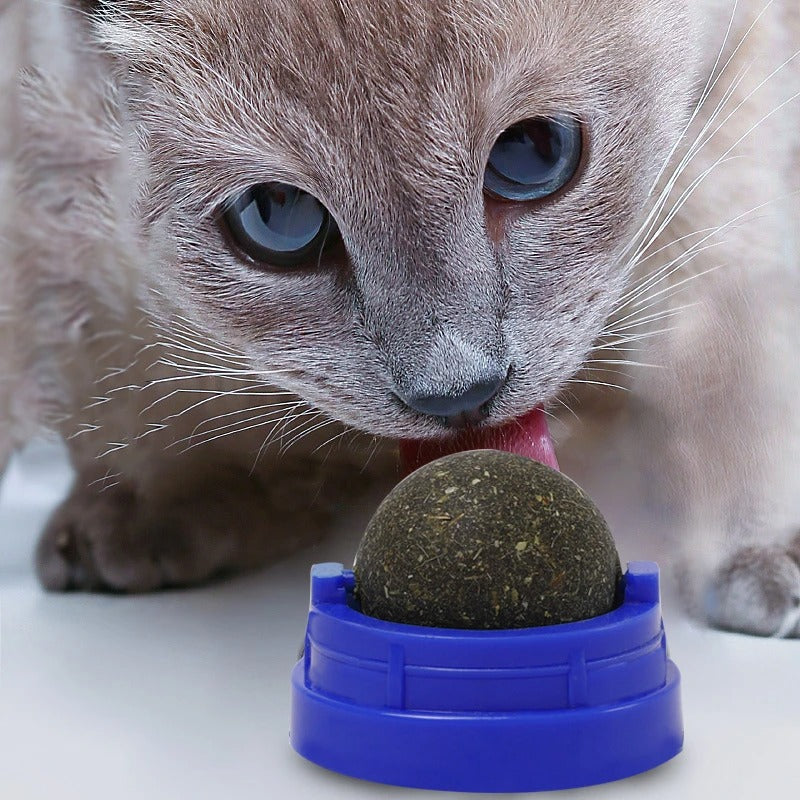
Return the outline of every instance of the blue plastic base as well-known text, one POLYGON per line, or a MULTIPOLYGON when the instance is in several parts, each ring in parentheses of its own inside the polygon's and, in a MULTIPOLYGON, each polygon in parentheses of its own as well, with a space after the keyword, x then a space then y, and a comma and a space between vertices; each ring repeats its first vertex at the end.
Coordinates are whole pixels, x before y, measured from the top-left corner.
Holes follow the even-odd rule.
POLYGON ((571 788, 615 780, 648 770, 679 754, 683 743, 679 672, 667 656, 658 595, 657 565, 640 562, 628 565, 623 605, 608 614, 578 623, 511 631, 460 631, 393 624, 363 616, 352 603, 353 574, 334 564, 318 565, 312 571, 312 598, 304 659, 293 668, 291 742, 296 751, 316 764, 353 777, 408 787, 473 792, 517 792, 571 788))
POLYGON ((502 714, 430 714, 381 711, 378 715, 308 690, 304 685, 302 662, 293 669, 292 745, 301 755, 323 767, 358 778, 414 788, 472 792, 519 792, 573 788, 621 779, 653 768, 681 752, 683 740, 678 671, 671 663, 667 684, 660 690, 622 706, 604 708, 549 712, 514 712, 502 714), (391 742, 391 748, 381 747, 381 742, 391 742))

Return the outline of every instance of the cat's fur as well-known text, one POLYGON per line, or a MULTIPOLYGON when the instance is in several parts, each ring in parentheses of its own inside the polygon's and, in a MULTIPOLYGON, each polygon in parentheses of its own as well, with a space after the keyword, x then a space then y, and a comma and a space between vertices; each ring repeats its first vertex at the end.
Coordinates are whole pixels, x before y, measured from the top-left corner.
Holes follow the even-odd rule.
POLYGON ((320 534, 329 515, 373 474, 392 470, 392 439, 448 435, 440 423, 404 408, 391 392, 456 391, 498 365, 513 364, 512 378, 493 404, 489 424, 514 418, 541 402, 571 404, 581 422, 565 415, 559 452, 585 459, 622 440, 636 453, 678 531, 677 560, 690 608, 714 624, 760 634, 800 634, 800 379, 799 294, 800 164, 800 58, 800 14, 795 0, 617 0, 181 0, 116 0, 71 9, 51 3, 7 0, 0 27, 14 47, 2 48, 2 204, 3 244, 0 333, 0 461, 39 424, 65 437, 77 475, 72 494, 49 522, 37 552, 38 573, 47 588, 155 589, 258 564, 320 534), (255 270, 232 252, 216 225, 219 205, 244 187, 270 179, 296 184, 318 196, 336 217, 345 244, 314 271, 287 272, 255 270), (484 204, 481 182, 487 154, 500 131, 522 118, 566 111, 580 115, 589 126, 590 151, 580 180, 557 198, 523 210, 484 204), (613 395, 580 380, 625 384, 613 395))

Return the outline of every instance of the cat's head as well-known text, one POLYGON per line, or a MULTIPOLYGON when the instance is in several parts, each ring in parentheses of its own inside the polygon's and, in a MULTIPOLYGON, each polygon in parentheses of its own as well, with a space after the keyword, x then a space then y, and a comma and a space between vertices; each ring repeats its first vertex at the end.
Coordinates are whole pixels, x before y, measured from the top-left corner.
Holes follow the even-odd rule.
POLYGON ((686 4, 669 0, 440 0, 140 0, 106 5, 96 20, 98 35, 126 71, 127 108, 138 126, 145 167, 139 211, 158 256, 151 261, 155 281, 197 324, 244 352, 258 371, 281 370, 277 383, 345 422, 372 433, 396 437, 441 436, 466 419, 491 425, 514 418, 549 400, 582 365, 625 287, 628 245, 646 207, 648 191, 682 130, 695 80, 686 4))

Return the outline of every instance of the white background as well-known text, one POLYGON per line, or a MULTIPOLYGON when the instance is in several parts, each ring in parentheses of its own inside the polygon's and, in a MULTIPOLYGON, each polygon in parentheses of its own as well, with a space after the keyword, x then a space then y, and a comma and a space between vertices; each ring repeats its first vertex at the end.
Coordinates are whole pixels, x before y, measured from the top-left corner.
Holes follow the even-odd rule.
MULTIPOLYGON (((368 514, 355 508, 326 543, 262 572, 201 589, 135 597, 44 594, 37 586, 31 568, 32 547, 43 521, 67 488, 70 475, 59 450, 39 444, 11 465, 0 494, 0 796, 4 800, 133 800, 326 798, 443 797, 442 793, 397 789, 345 778, 306 763, 291 750, 288 739, 290 671, 302 639, 307 607, 308 569, 313 562, 333 560, 349 564, 368 514)), ((672 657, 682 672, 686 740, 684 752, 670 763, 646 774, 609 785, 539 797, 640 799, 793 798, 800 796, 800 642, 758 639, 700 629, 682 618, 676 606, 665 597, 664 618, 672 657)), ((634 547, 621 548, 623 560, 653 557, 634 547)))

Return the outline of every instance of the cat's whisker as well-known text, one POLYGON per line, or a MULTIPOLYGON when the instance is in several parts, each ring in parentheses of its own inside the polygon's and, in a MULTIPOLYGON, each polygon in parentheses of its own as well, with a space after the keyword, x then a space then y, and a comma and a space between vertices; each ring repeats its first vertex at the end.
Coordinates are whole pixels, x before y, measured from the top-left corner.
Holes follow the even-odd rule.
MULTIPOLYGON (((216 435, 209 438, 203 438, 180 451, 183 454, 187 453, 197 447, 207 445, 214 441, 242 433, 259 428, 269 424, 277 424, 270 415, 264 414, 259 417, 260 421, 253 424, 235 428, 216 435)), ((298 419, 309 414, 318 412, 313 410, 301 412, 292 418, 298 419)), ((184 442, 184 440, 178 440, 167 447, 172 447, 184 442)))
MULTIPOLYGON (((655 302, 654 298, 661 297, 661 293, 654 293, 647 298, 647 305, 641 307, 642 300, 635 301, 643 293, 639 291, 646 283, 648 291, 671 275, 675 270, 670 271, 669 275, 660 273, 669 268, 670 263, 645 276, 626 293, 622 297, 614 314, 629 306, 645 310, 655 302), (659 276, 658 281, 652 282, 652 276, 659 276)), ((800 193, 800 189, 772 199, 748 209, 722 225, 718 226, 689 248, 686 253, 692 255, 686 260, 686 264, 695 258, 700 251, 696 249, 700 247, 710 238, 739 224, 742 220, 775 203, 782 202, 800 193)), ((685 285, 686 281, 683 281, 679 284, 673 284, 673 288, 677 286, 685 285)), ((689 277, 701 277, 705 272, 689 277)), ((686 265, 682 263, 681 268, 686 265)))
MULTIPOLYGON (((171 357, 177 360, 185 360, 194 359, 210 366, 221 367, 230 367, 234 369, 246 369, 250 363, 246 358, 232 360, 213 350, 205 350, 197 346, 190 347, 186 344, 169 340, 165 338, 161 338, 148 348, 162 350, 171 357)), ((141 352, 138 357, 143 357, 145 352, 141 352)))
POLYGON ((204 399, 198 401, 180 411, 164 417, 165 421, 178 418, 208 403, 227 398, 238 398, 253 397, 260 398, 289 396, 293 393, 280 391, 255 391, 260 388, 271 388, 266 384, 257 384, 231 390, 188 388, 179 388, 159 397, 141 410, 140 416, 147 414, 157 406, 182 394, 201 394, 205 395, 204 399))
MULTIPOLYGON (((657 369, 663 369, 665 368, 663 364, 656 364, 628 359, 594 359, 594 357, 590 363, 592 365, 596 364, 617 365, 624 366, 641 367, 657 369)), ((588 366, 584 368, 594 369, 594 366, 588 366)), ((621 372, 618 374, 626 374, 621 372)))
MULTIPOLYGON (((639 256, 657 239, 657 234, 653 234, 654 229, 659 225, 659 216, 663 211, 676 184, 698 150, 704 135, 712 125, 745 77, 747 70, 742 69, 717 105, 715 109, 696 136, 694 142, 688 147, 686 152, 663 187, 652 208, 623 251, 620 258, 624 256, 635 247, 639 248, 631 260, 634 264, 639 256), (648 245, 639 245, 640 240, 646 241, 648 245)), ((660 174, 662 176, 689 129, 689 125, 678 140, 667 158, 660 174)), ((699 105, 690 121, 690 125, 701 108, 699 105)), ((653 193, 654 185, 649 194, 653 193)))
MULTIPOLYGON (((366 460, 360 470, 360 474, 364 474, 367 470, 372 460, 380 448, 382 441, 379 437, 373 435, 373 446, 367 456, 366 460)), ((358 433, 354 431, 354 437, 358 433)))
POLYGON ((645 314, 649 307, 647 306, 640 308, 624 317, 618 319, 614 318, 609 326, 603 329, 600 335, 602 336, 620 332, 674 316, 697 305, 697 302, 675 307, 669 307, 649 314, 645 314))
POLYGON ((615 313, 619 312, 629 307, 635 307, 641 302, 642 296, 647 294, 653 288, 668 279, 677 272, 684 268, 699 255, 711 249, 721 246, 725 242, 713 242, 705 245, 706 241, 719 233, 721 229, 717 228, 712 232, 673 259, 647 275, 620 298, 615 313))
POLYGON ((618 384, 607 382, 588 379, 572 378, 567 379, 566 383, 571 384, 591 385, 629 392, 629 388, 618 384))
MULTIPOLYGON (((269 404, 258 406, 246 407, 224 414, 202 420, 196 424, 191 433, 179 442, 181 442, 194 439, 204 427, 215 422, 244 414, 251 414, 255 412, 263 412, 271 410, 276 414, 288 406, 292 406, 296 407, 296 401, 286 403, 269 404)), ((258 413, 244 420, 239 420, 207 430, 203 431, 203 435, 211 435, 226 430, 240 427, 245 424, 263 417, 265 413, 258 413)))
POLYGON ((311 425, 309 428, 303 428, 284 444, 281 447, 280 454, 285 455, 291 447, 303 439, 317 431, 332 424, 336 424, 337 420, 328 417, 318 410, 318 415, 327 417, 322 422, 311 425))
MULTIPOLYGON (((186 370, 186 374, 174 375, 164 377, 151 380, 141 385, 132 385, 125 387, 120 387, 120 389, 136 389, 142 391, 148 389, 167 383, 186 381, 200 381, 211 378, 249 384, 255 378, 259 377, 253 370, 244 372, 240 375, 234 374, 224 371, 190 372, 186 370)), ((177 367, 177 365, 165 363, 165 366, 177 367)), ((108 391, 110 393, 117 390, 118 389, 108 391)))
MULTIPOLYGON (((251 375, 255 376, 256 372, 253 368, 235 369, 229 369, 225 368, 179 354, 172 354, 161 357, 150 366, 161 365, 181 369, 198 367, 211 372, 217 373, 222 372, 226 374, 237 375, 251 375)), ((279 371, 275 370, 271 374, 279 374, 288 370, 279 371)))
MULTIPOLYGON (((204 405, 214 401, 223 400, 232 398, 255 397, 260 399, 267 398, 294 397, 293 393, 280 391, 264 392, 232 390, 233 391, 219 392, 210 397, 207 397, 179 411, 164 417, 164 421, 170 421, 181 417, 196 410, 204 405)), ((244 409, 253 408, 250 406, 246 406, 242 409, 228 412, 230 414, 242 413, 244 409)), ((227 415, 219 415, 216 417, 209 418, 213 421, 227 415)))
MULTIPOLYGON (((731 156, 730 154, 762 125, 775 114, 789 104, 800 98, 800 92, 797 92, 766 114, 729 147, 722 156, 703 172, 701 176, 694 181, 675 205, 652 238, 656 240, 682 208, 700 184, 719 166, 741 156, 731 156)), ((744 99, 731 114, 735 113, 744 103, 748 98, 744 99)), ((790 61, 800 55, 799 49, 790 61)), ((722 129, 722 124, 714 133, 714 135, 722 129)), ((730 119, 730 115, 726 119, 730 119)))
POLYGON ((154 347, 163 346, 168 349, 186 350, 219 359, 228 363, 235 363, 241 365, 248 363, 247 359, 244 355, 227 351, 215 342, 209 342, 206 337, 201 331, 188 329, 173 320, 176 330, 172 331, 165 329, 162 325, 150 324, 151 329, 160 335, 156 341, 149 344, 141 350, 143 351, 154 347), (202 340, 205 349, 201 348, 198 340, 202 340))
MULTIPOLYGON (((335 434, 312 450, 312 455, 328 447, 338 440, 341 440, 345 436, 353 432, 349 429, 345 429, 335 434)), ((327 453, 326 458, 327 460, 327 453)))
MULTIPOLYGON (((678 201, 652 237, 651 241, 657 239, 680 210, 702 181, 722 164, 739 157, 729 155, 762 125, 783 108, 800 98, 800 92, 797 92, 779 104, 761 118, 743 134, 723 153, 721 157, 702 173, 700 177, 695 179, 690 187, 678 201)), ((777 74, 800 55, 799 49, 779 67, 753 89, 728 115, 703 143, 697 152, 708 144, 734 115, 739 111, 765 83, 777 74)), ((691 158, 684 167, 688 167, 691 158)))
MULTIPOLYGON (((254 474, 262 456, 268 447, 275 439, 276 431, 279 425, 282 432, 288 423, 293 419, 292 412, 302 405, 309 405, 303 401, 299 400, 294 404, 294 408, 290 408, 282 417, 281 420, 276 421, 262 442, 256 455, 252 466, 250 474, 254 474)), ((313 407, 310 411, 314 411, 313 407)))
POLYGON ((649 299, 661 297, 664 299, 671 297, 682 287, 691 281, 698 279, 727 266, 727 263, 721 263, 710 267, 698 273, 695 273, 652 294, 649 299))
POLYGON ((563 407, 569 414, 575 418, 576 422, 580 423, 580 419, 577 413, 566 402, 561 396, 556 395, 550 399, 563 407))
MULTIPOLYGON (((692 231, 662 244, 656 249, 648 253, 646 248, 640 258, 636 259, 632 257, 630 265, 640 267, 664 252, 668 250, 676 248, 689 239, 709 233, 718 230, 717 225, 692 231)), ((650 246, 657 242, 653 241, 650 246)))
MULTIPOLYGON (((730 16, 728 26, 713 69, 699 100, 683 131, 665 160, 661 170, 647 195, 651 195, 660 181, 670 162, 694 121, 740 50, 775 0, 770 0, 747 29, 723 67, 715 77, 714 74, 729 39, 738 6, 737 0, 730 16)), ((724 93, 716 108, 699 133, 665 187, 653 210, 631 241, 628 250, 639 237, 643 229, 649 225, 651 218, 657 216, 680 175, 698 150, 698 143, 717 118, 746 75, 748 69, 743 67, 724 93)), ((652 242, 654 238, 648 235, 647 239, 652 242)))
MULTIPOLYGON (((682 192, 665 216, 656 223, 659 227, 650 234, 647 242, 640 247, 629 262, 629 269, 635 268, 640 261, 642 257, 655 242, 659 241, 661 236, 686 204, 713 173, 721 165, 742 157, 736 156, 713 164, 694 178, 682 192)), ((711 233, 706 238, 710 238, 715 234, 711 233)))
POLYGON ((603 345, 601 349, 618 349, 622 345, 646 340, 664 334, 674 332, 679 329, 674 326, 667 328, 661 328, 656 330, 622 336, 614 341, 603 345))

